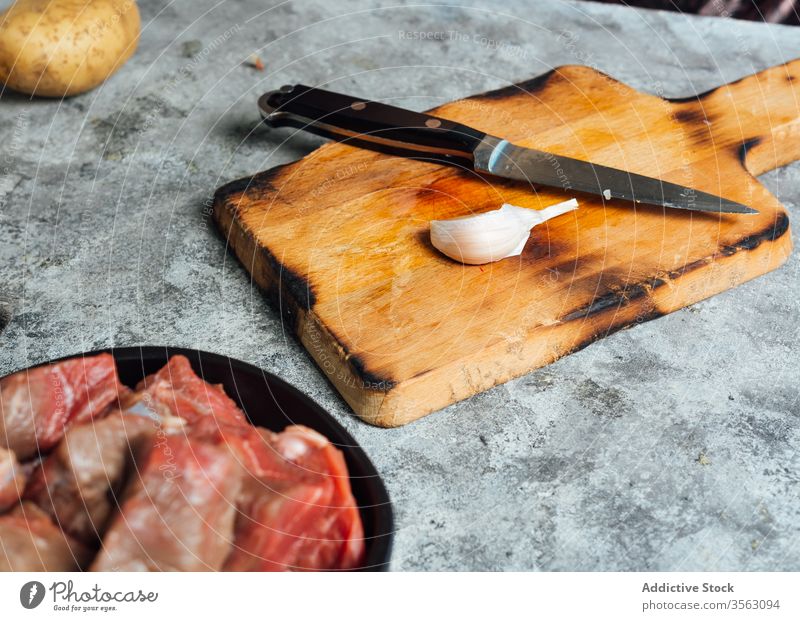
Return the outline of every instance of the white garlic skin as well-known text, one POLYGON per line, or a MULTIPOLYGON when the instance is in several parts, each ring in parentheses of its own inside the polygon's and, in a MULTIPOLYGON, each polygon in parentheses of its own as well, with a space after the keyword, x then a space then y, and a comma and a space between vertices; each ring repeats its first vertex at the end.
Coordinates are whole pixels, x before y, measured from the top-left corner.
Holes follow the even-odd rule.
POLYGON ((435 220, 430 223, 431 228, 430 232, 432 245, 452 260, 471 265, 480 265, 521 254, 533 227, 547 220, 578 208, 577 200, 572 199, 538 211, 505 204, 499 209, 472 216, 468 216, 447 220, 435 220))

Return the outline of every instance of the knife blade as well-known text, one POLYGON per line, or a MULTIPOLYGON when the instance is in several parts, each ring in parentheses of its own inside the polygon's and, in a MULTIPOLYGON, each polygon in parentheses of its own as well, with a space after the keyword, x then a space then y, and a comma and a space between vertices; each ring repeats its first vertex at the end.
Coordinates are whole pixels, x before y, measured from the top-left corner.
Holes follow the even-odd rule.
POLYGON ((297 84, 266 93, 259 98, 259 106, 264 122, 272 127, 289 126, 360 147, 391 154, 465 167, 475 171, 509 179, 598 195, 607 200, 614 199, 681 209, 719 213, 756 214, 756 210, 737 202, 698 190, 639 174, 556 154, 520 146, 503 139, 446 119, 385 104, 297 84))

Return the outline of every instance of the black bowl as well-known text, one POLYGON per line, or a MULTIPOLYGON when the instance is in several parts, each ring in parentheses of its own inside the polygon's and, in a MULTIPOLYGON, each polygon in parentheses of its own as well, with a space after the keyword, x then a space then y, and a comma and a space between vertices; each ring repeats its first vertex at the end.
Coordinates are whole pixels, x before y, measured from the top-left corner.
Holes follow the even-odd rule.
POLYGON ((358 504, 364 528, 366 543, 366 556, 363 570, 388 571, 394 533, 392 507, 385 487, 373 464, 355 440, 333 417, 307 396, 283 380, 250 364, 221 355, 197 350, 174 347, 145 346, 118 348, 88 352, 82 355, 89 356, 107 352, 114 356, 122 384, 132 387, 147 375, 154 373, 166 364, 171 356, 179 354, 187 357, 196 373, 210 384, 222 384, 226 392, 243 410, 253 424, 277 431, 283 430, 287 425, 301 424, 320 432, 344 454, 350 476, 353 494, 358 504))

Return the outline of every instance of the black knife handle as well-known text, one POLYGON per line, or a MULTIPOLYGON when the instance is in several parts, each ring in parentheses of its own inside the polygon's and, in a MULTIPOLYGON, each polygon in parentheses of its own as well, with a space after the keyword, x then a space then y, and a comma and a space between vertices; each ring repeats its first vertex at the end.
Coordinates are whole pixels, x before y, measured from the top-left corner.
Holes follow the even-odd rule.
POLYGON ((484 140, 485 134, 469 127, 441 118, 359 98, 300 85, 293 85, 267 93, 258 100, 265 122, 272 127, 290 126, 354 145, 392 154, 463 165, 472 167, 474 149, 484 140))

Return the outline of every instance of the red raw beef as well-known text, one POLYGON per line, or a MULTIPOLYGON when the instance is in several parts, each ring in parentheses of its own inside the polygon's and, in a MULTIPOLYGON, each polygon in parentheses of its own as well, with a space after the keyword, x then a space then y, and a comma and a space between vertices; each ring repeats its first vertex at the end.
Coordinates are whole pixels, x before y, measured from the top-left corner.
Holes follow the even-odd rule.
POLYGON ((25 498, 34 502, 51 516, 66 533, 87 544, 95 545, 103 534, 110 515, 116 504, 116 495, 120 490, 125 475, 134 462, 134 456, 141 445, 158 432, 152 420, 145 417, 116 412, 101 420, 71 427, 54 450, 32 474, 25 492, 25 498))
POLYGON ((105 414, 118 396, 118 382, 115 363, 112 355, 103 354, 93 357, 72 359, 20 372, 0 380, 0 446, 13 450, 21 461, 51 449, 58 442, 69 424, 85 422, 105 414))
POLYGON ((103 539, 102 548, 91 568, 98 571, 207 571, 220 569, 230 549, 236 510, 235 503, 241 489, 242 473, 233 455, 225 448, 180 435, 157 437, 140 471, 128 485, 120 511, 113 519, 103 539))
POLYGON ((221 423, 248 425, 248 421, 236 404, 225 393, 221 386, 209 384, 195 374, 188 359, 180 354, 170 358, 168 364, 154 374, 146 377, 136 386, 136 392, 123 398, 123 407, 132 407, 136 401, 162 416, 169 415, 182 418, 190 425, 205 417, 211 417, 221 423))
POLYGON ((297 469, 280 454, 271 444, 271 439, 275 434, 265 429, 255 427, 248 423, 244 424, 239 423, 235 424, 221 423, 211 417, 204 417, 186 428, 186 432, 193 437, 201 438, 212 443, 225 445, 236 457, 240 464, 252 477, 274 481, 292 481, 297 479, 298 474, 297 469))
POLYGON ((102 547, 90 568, 101 571, 170 570, 192 571, 225 569, 255 571, 353 569, 362 565, 365 551, 363 530, 343 455, 323 436, 303 426, 290 426, 280 434, 254 427, 221 387, 208 384, 195 374, 187 358, 175 355, 164 368, 144 379, 134 392, 118 384, 112 356, 75 359, 23 372, 0 381, 0 511, 16 503, 17 507, 0 518, 0 569, 61 570, 84 568, 102 536, 102 547), (56 447, 40 464, 29 461, 20 467, 15 458, 26 459, 56 447), (31 470, 23 501, 19 503, 19 491, 31 470), (100 421, 116 400, 121 409, 100 421))
POLYGON ((237 517, 236 534, 233 549, 224 566, 225 571, 286 571, 323 568, 337 568, 335 548, 324 539, 329 519, 327 508, 331 502, 333 492, 330 481, 306 482, 268 484, 264 483, 250 492, 248 501, 243 504, 241 514, 237 517))
POLYGON ((12 511, 0 516, 0 571, 73 571, 83 568, 91 558, 92 551, 67 536, 53 523, 48 515, 32 503, 23 502, 12 511))
POLYGON ((6 449, 0 448, 0 513, 4 512, 10 507, 18 502, 25 486, 25 475, 22 470, 13 451, 6 449))
POLYGON ((362 565, 364 556, 364 535, 359 513, 351 491, 343 455, 323 436, 303 426, 291 426, 278 435, 261 429, 264 451, 279 456, 282 461, 280 478, 261 477, 248 483, 237 520, 234 547, 224 569, 232 571, 264 571, 352 569, 362 565))

